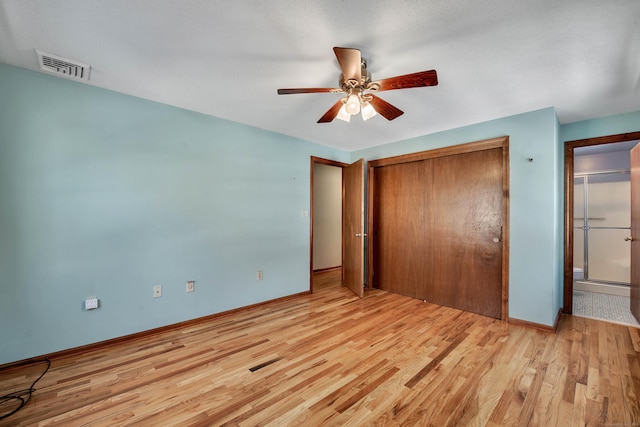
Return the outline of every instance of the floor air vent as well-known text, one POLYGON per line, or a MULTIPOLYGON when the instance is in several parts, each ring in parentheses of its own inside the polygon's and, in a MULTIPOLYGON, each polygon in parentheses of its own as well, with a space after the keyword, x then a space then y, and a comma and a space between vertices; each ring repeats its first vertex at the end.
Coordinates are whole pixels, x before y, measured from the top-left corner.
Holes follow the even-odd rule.
POLYGON ((36 51, 40 69, 52 73, 66 77, 81 80, 89 80, 90 69, 90 65, 82 63, 61 57, 37 50, 36 51))
POLYGON ((282 359, 283 358, 276 358, 260 364, 256 366, 250 368, 248 369, 252 372, 254 372, 278 361, 282 359))

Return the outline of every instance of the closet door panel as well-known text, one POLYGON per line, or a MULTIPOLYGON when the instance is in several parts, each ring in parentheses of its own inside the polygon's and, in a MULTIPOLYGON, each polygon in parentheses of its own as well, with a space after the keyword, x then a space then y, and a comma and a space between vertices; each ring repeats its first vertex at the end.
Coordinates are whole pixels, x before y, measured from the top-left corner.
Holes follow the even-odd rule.
POLYGON ((423 209, 428 191, 429 169, 424 166, 427 161, 416 161, 377 168, 374 175, 375 196, 373 237, 374 262, 373 273, 374 287, 412 297, 423 298, 425 269, 428 241, 424 238, 423 209))
POLYGON ((497 318, 502 316, 502 236, 503 176, 502 165, 503 155, 501 149, 491 149, 433 159, 432 184, 433 191, 430 195, 430 204, 427 211, 425 235, 434 245, 426 287, 427 292, 426 299, 431 302, 497 318))

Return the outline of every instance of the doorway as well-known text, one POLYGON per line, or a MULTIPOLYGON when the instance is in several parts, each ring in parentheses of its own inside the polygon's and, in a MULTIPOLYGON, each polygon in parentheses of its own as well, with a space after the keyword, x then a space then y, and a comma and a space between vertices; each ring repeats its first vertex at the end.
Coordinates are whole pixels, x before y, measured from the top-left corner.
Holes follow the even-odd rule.
POLYGON ((333 259, 321 268, 341 268, 341 283, 362 299, 364 292, 364 240, 366 236, 364 229, 364 159, 348 164, 311 156, 310 178, 311 185, 310 268, 310 291, 313 292, 313 284, 314 270, 319 270, 321 266, 313 264, 326 256, 316 256, 315 252, 321 249, 315 242, 327 240, 326 230, 319 230, 320 225, 315 220, 323 214, 324 206, 320 206, 319 201, 331 199, 335 206, 332 210, 329 221, 332 225, 333 243, 328 250, 328 258, 333 259), (330 194, 326 197, 315 192, 321 188, 320 181, 316 182, 326 171, 330 175, 334 175, 333 182, 325 192, 330 194), (340 258, 337 257, 338 246, 340 240, 340 258), (326 170, 325 166, 338 169, 326 170), (339 260, 341 265, 333 267, 339 260), (319 232, 323 233, 322 237, 319 232))
POLYGON ((343 169, 347 164, 322 158, 312 157, 310 166, 311 178, 310 227, 311 233, 310 244, 311 280, 310 289, 313 293, 314 285, 314 277, 323 277, 328 274, 334 275, 339 272, 342 283, 342 264, 343 260, 342 245, 343 197, 342 193, 343 179, 343 169))
POLYGON ((313 214, 313 255, 312 262, 314 272, 342 268, 342 167, 315 162, 314 167, 313 214))
POLYGON ((565 313, 629 324, 637 324, 630 313, 629 302, 631 259, 628 237, 630 232, 630 205, 629 150, 640 140, 640 132, 565 142, 565 245, 564 300, 563 309, 565 313))

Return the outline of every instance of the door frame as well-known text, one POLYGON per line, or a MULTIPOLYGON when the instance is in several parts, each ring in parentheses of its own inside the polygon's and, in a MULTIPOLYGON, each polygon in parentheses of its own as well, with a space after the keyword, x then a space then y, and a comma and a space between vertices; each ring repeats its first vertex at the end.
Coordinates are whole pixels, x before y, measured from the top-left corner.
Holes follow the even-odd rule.
POLYGON ((564 200, 564 274, 563 313, 571 315, 573 306, 573 265, 574 243, 574 217, 573 213, 574 195, 574 149, 580 147, 609 144, 636 140, 640 140, 640 131, 636 132, 618 134, 577 140, 565 141, 564 150, 564 165, 565 175, 564 180, 565 184, 564 191, 565 195, 564 200))
MULTIPOLYGON (((500 137, 424 151, 369 161, 367 179, 367 235, 373 236, 374 215, 373 211, 374 181, 375 168, 390 165, 468 153, 498 148, 502 149, 503 174, 502 185, 503 194, 502 207, 503 211, 502 222, 502 275, 501 284, 502 290, 501 303, 502 309, 501 320, 508 321, 509 277, 509 177, 509 136, 500 137)), ((373 276, 375 267, 373 263, 373 239, 367 240, 366 280, 367 286, 373 286, 373 276)))
POLYGON ((639 196, 640 176, 640 143, 636 142, 630 151, 630 186, 631 190, 630 207, 631 226, 630 230, 630 311, 635 319, 640 323, 640 251, 638 237, 640 234, 640 200, 639 196))
MULTIPOLYGON (((321 164, 338 167, 342 169, 341 196, 342 213, 341 224, 342 224, 341 237, 342 244, 341 245, 341 268, 344 263, 344 226, 343 222, 344 218, 344 168, 350 164, 333 160, 312 156, 310 158, 310 213, 309 217, 310 223, 310 258, 309 260, 310 264, 309 268, 310 273, 309 280, 310 280, 309 287, 310 292, 313 293, 313 255, 314 231, 313 227, 314 209, 314 164, 321 164)), ((342 274, 342 282, 344 282, 344 271, 342 274)))

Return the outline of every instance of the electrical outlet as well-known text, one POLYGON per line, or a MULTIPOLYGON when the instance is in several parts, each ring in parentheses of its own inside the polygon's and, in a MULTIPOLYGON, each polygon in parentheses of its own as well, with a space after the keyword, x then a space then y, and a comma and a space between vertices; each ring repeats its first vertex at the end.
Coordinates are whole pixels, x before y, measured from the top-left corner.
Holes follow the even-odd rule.
POLYGON ((90 310, 97 309, 99 305, 97 297, 89 297, 85 299, 84 306, 85 310, 90 310))
POLYGON ((258 281, 263 280, 263 272, 262 270, 258 270, 257 273, 257 279, 258 281))
POLYGON ((159 285, 157 285, 153 287, 153 298, 158 298, 162 296, 162 287, 159 285))
POLYGON ((194 292, 195 288, 195 281, 190 281, 186 282, 186 291, 187 293, 192 292, 194 292))

